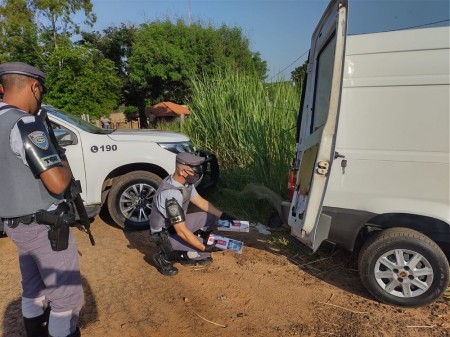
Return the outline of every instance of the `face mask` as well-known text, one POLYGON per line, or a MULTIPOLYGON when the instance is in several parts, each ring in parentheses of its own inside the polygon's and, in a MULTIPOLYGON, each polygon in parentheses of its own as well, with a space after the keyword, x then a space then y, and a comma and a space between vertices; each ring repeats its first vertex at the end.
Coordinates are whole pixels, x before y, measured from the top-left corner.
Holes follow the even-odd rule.
POLYGON ((39 89, 40 94, 39 95, 39 99, 36 100, 37 104, 36 110, 34 111, 33 115, 37 115, 41 109, 42 102, 43 98, 43 94, 44 94, 46 90, 45 87, 41 86, 43 85, 41 83, 39 89))
POLYGON ((192 176, 188 175, 185 179, 188 184, 195 184, 200 178, 201 177, 197 174, 195 174, 192 176))
POLYGON ((188 175, 185 179, 188 184, 194 184, 198 182, 203 172, 203 170, 201 166, 196 166, 191 168, 194 172, 194 175, 188 175))

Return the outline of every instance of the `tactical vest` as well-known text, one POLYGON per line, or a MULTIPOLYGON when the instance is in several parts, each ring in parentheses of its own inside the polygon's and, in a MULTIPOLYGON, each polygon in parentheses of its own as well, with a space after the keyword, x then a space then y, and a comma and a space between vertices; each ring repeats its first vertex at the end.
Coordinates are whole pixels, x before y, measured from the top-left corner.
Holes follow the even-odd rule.
POLYGON ((62 200, 62 196, 58 200, 57 196, 52 196, 39 178, 34 176, 29 167, 24 164, 21 158, 16 156, 12 151, 10 145, 10 134, 16 122, 21 118, 29 115, 17 109, 7 109, 0 112, 0 156, 1 160, 0 187, 0 217, 5 218, 12 218, 32 214, 42 209, 46 210, 53 204, 57 204, 62 200))
POLYGON ((192 191, 192 185, 186 186, 181 186, 177 187, 167 182, 170 176, 164 179, 161 183, 153 198, 152 211, 150 215, 150 223, 151 233, 161 232, 162 228, 168 229, 171 225, 167 217, 161 213, 157 207, 156 203, 159 195, 164 191, 169 190, 177 190, 181 193, 183 198, 182 207, 186 215, 192 191))

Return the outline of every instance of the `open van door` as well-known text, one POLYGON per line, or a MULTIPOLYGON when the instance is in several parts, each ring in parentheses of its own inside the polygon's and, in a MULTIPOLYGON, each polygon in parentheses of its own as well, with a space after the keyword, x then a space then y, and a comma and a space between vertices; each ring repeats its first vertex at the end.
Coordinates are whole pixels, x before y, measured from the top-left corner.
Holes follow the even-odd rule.
POLYGON ((300 113, 301 113, 295 166, 299 168, 292 202, 290 206, 288 222, 292 229, 291 234, 313 250, 315 252, 322 242, 327 239, 330 227, 331 218, 321 212, 328 181, 330 168, 335 155, 334 149, 341 94, 347 22, 348 0, 335 0, 330 3, 316 28, 312 37, 307 73, 306 91, 300 113))

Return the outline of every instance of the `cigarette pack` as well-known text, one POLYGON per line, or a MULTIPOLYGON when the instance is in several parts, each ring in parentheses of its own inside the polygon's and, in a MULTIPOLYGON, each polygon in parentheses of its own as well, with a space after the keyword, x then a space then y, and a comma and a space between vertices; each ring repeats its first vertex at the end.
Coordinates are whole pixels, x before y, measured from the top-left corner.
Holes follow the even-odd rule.
POLYGON ((240 254, 242 251, 244 245, 242 241, 240 241, 233 239, 213 234, 210 234, 207 245, 212 244, 215 242, 218 249, 227 250, 229 250, 240 254))
POLYGON ((218 222, 217 229, 221 231, 226 231, 245 232, 249 232, 249 230, 250 226, 249 221, 237 220, 232 221, 224 220, 219 220, 218 222))

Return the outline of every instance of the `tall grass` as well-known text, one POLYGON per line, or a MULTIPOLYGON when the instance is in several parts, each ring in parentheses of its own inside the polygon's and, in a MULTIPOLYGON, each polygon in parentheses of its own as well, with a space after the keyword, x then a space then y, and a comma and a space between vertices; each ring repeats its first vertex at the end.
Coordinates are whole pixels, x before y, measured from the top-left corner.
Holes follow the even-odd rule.
POLYGON ((264 185, 280 195, 286 195, 287 173, 295 151, 295 126, 299 103, 299 92, 291 83, 283 82, 268 84, 261 82, 258 78, 241 74, 231 71, 226 72, 218 71, 214 75, 194 78, 192 82, 193 95, 189 107, 191 114, 190 118, 184 123, 183 130, 193 141, 196 145, 208 149, 217 155, 222 171, 226 177, 232 175, 233 180, 228 181, 231 188, 242 189, 249 183, 258 183, 264 185))

